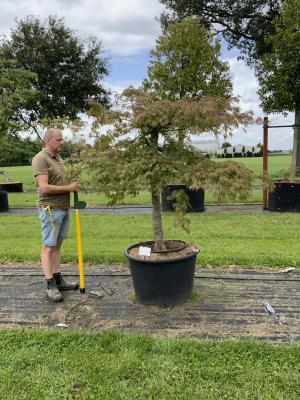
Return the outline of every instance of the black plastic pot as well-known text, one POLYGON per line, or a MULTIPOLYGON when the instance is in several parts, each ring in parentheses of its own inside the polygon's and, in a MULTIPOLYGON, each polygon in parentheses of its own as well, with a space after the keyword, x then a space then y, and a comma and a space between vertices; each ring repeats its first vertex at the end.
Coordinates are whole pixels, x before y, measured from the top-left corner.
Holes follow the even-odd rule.
POLYGON ((133 256, 129 253, 132 248, 142 246, 146 243, 139 243, 129 247, 125 250, 125 254, 129 260, 129 262, 133 284, 136 296, 138 302, 148 305, 165 306, 172 306, 184 303, 191 296, 193 287, 196 259, 199 249, 192 254, 187 255, 180 258, 163 260, 142 260, 133 256))
POLYGON ((189 201, 188 212, 204 212, 204 203, 205 191, 202 189, 193 190, 189 189, 186 185, 182 184, 169 184, 164 187, 161 194, 162 198, 162 211, 174 211, 175 205, 175 201, 167 198, 175 191, 178 190, 184 190, 188 197, 189 201))
POLYGON ((0 212, 7 212, 9 209, 8 201, 8 197, 7 192, 3 191, 0 191, 0 212))
POLYGON ((19 182, 9 182, 5 183, 1 183, 0 186, 0 190, 5 191, 10 193, 13 192, 23 192, 23 183, 19 182))
POLYGON ((269 197, 268 208, 270 211, 293 212, 300 212, 300 182, 275 181, 275 189, 273 192, 269 192, 269 197))

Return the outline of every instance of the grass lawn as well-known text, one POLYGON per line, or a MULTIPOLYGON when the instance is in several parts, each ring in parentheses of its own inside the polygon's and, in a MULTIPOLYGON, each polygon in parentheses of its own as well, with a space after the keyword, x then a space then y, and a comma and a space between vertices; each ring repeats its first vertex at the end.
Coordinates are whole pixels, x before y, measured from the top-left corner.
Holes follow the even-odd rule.
MULTIPOLYGON (((269 174, 274 178, 280 178, 282 175, 282 171, 290 169, 291 163, 291 155, 281 155, 271 154, 268 158, 268 164, 269 174)), ((243 163, 251 170, 255 173, 256 176, 261 176, 263 169, 263 157, 252 157, 250 158, 243 158, 225 159, 226 160, 231 160, 243 163)), ((224 161, 224 159, 218 159, 216 161, 224 161)))
POLYGON ((130 400, 135 399, 172 400, 176 399, 235 400, 295 400, 300 398, 300 344, 274 345, 252 341, 224 341, 216 342, 176 339, 157 338, 112 332, 97 333, 77 332, 61 332, 50 330, 14 330, 0 330, 0 398, 4 400, 55 400, 59 399, 106 400, 130 400))
MULTIPOLYGON (((201 249, 198 259, 198 264, 206 266, 219 266, 238 265, 252 267, 300 266, 300 247, 299 234, 300 214, 290 213, 266 213, 254 212, 228 212, 198 213, 187 215, 191 219, 190 234, 173 227, 174 215, 170 213, 164 213, 163 217, 165 229, 165 237, 170 239, 179 238, 199 245, 201 249)), ((150 214, 140 214, 112 215, 104 212, 99 214, 81 214, 81 220, 83 239, 84 260, 91 262, 126 262, 123 252, 125 248, 131 244, 152 238, 152 223, 150 214)), ((40 223, 37 216, 31 215, 4 214, 0 215, 0 260, 13 260, 17 261, 34 260, 39 260, 40 238, 40 223)), ((62 258, 64 262, 72 261, 77 262, 77 257, 74 214, 72 214, 69 238, 63 247, 62 258)))

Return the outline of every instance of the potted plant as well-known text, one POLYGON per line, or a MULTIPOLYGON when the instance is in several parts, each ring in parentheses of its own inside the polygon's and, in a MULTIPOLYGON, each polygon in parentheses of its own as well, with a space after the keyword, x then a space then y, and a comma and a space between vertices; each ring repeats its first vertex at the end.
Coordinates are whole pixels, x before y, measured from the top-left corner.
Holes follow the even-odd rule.
MULTIPOLYGON (((219 199, 224 201, 238 197, 242 199, 250 194, 252 182, 252 173, 244 166, 233 161, 218 163, 205 157, 186 140, 191 132, 197 134, 211 130, 217 135, 240 123, 248 123, 252 117, 247 113, 241 113, 234 98, 204 97, 196 101, 186 98, 175 100, 157 99, 156 94, 143 88, 135 89, 130 87, 119 96, 115 107, 109 110, 104 106, 94 101, 88 101, 90 113, 94 118, 92 129, 95 139, 94 145, 83 146, 79 158, 73 158, 73 162, 80 161, 80 169, 85 169, 89 176, 89 186, 96 190, 104 192, 112 205, 122 200, 126 194, 135 195, 146 188, 150 191, 152 200, 153 238, 142 243, 133 244, 126 249, 125 253, 129 260, 137 300, 145 304, 174 305, 186 301, 192 291, 196 259, 199 249, 196 244, 184 243, 180 240, 172 241, 165 239, 163 232, 160 192, 163 186, 168 182, 183 178, 191 188, 207 188, 219 199), (104 134, 102 126, 110 126, 104 134)), ((184 215, 187 204, 187 199, 183 192, 178 192, 176 205, 177 225, 185 227, 187 222, 184 215)))
POLYGON ((8 177, 6 172, 3 169, 2 171, 1 169, 0 174, 4 176, 4 180, 1 182, 0 183, 0 189, 1 191, 12 192, 23 192, 23 186, 22 182, 17 182, 13 181, 8 177))
POLYGON ((290 212, 300 212, 300 179, 295 175, 291 176, 290 171, 283 172, 283 179, 276 179, 272 181, 271 187, 269 190, 268 209, 269 211, 290 212))
MULTIPOLYGON (((157 52, 153 52, 153 63, 148 72, 149 77, 139 89, 129 87, 120 96, 116 96, 110 109, 92 100, 87 100, 89 114, 93 117, 92 134, 95 138, 94 144, 84 146, 78 159, 73 157, 73 163, 79 160, 79 168, 87 170, 89 177, 88 187, 104 192, 109 199, 111 205, 116 204, 128 194, 135 195, 146 188, 151 194, 152 206, 153 236, 144 242, 131 245, 124 251, 129 260, 135 292, 138 301, 146 304, 173 305, 186 301, 191 294, 193 285, 196 257, 199 250, 197 244, 185 243, 180 240, 168 240, 164 237, 162 221, 161 198, 162 188, 171 182, 183 182, 190 190, 207 189, 219 200, 226 201, 236 198, 244 199, 251 193, 252 174, 244 165, 231 161, 219 163, 209 159, 192 145, 190 136, 209 132, 227 137, 230 133, 232 128, 252 121, 251 113, 243 113, 238 106, 238 99, 231 96, 231 84, 226 63, 222 63, 218 58, 220 47, 196 19, 188 19, 169 26, 158 40, 157 52)), ((171 196, 175 201, 176 225, 186 229, 188 221, 185 215, 190 200, 184 191, 178 190, 171 196)))

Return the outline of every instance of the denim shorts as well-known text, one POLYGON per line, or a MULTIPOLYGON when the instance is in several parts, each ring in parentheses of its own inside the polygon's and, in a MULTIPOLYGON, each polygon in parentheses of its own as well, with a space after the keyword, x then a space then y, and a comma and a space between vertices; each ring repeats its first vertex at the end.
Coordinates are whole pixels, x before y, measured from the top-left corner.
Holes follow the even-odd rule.
POLYGON ((67 238, 68 229, 69 225, 69 209, 61 209, 51 208, 51 216, 48 208, 38 208, 38 212, 42 227, 42 238, 43 244, 52 247, 56 246, 58 241, 63 240, 67 238))

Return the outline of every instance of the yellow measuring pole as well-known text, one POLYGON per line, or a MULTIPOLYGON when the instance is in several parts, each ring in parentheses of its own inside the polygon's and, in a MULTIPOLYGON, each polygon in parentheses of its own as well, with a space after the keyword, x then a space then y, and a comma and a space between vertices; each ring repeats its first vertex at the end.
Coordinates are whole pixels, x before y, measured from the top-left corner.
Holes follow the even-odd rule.
POLYGON ((81 232, 80 219, 80 210, 76 209, 76 223, 77 243, 78 252, 79 272, 79 277, 80 291, 81 293, 85 293, 84 271, 83 266, 83 261, 82 242, 81 232))

